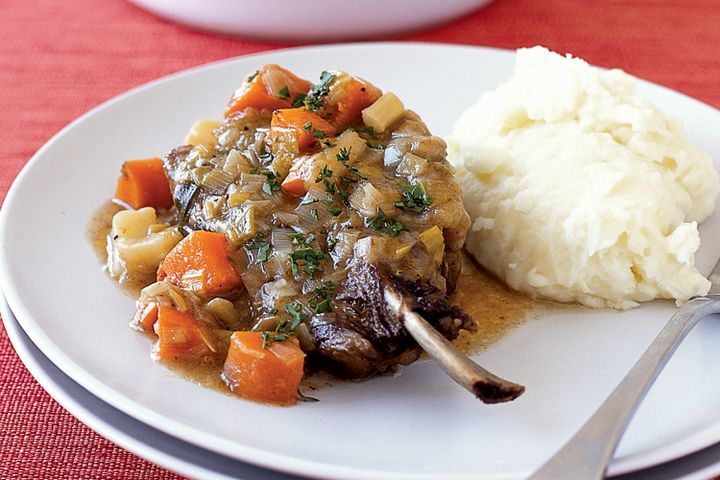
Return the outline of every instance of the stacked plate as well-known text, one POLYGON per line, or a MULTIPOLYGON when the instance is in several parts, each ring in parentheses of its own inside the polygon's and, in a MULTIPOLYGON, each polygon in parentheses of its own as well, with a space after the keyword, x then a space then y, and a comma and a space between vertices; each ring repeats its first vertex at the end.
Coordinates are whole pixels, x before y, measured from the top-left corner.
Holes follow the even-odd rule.
MULTIPOLYGON (((126 328, 134 301, 116 288, 100 267, 85 232, 93 211, 111 195, 120 165, 125 159, 158 156, 180 142, 188 126, 197 118, 219 118, 227 98, 245 75, 266 63, 277 63, 311 80, 326 68, 347 70, 399 95, 439 135, 447 134, 459 112, 512 74, 512 52, 480 48, 393 43, 342 45, 285 50, 211 64, 150 83, 102 105, 71 124, 40 149, 14 183, 0 217, 0 283, 8 304, 3 304, 3 321, 20 356, 38 381, 69 411, 112 441, 172 470, 197 478, 281 478, 296 475, 329 478, 442 478, 457 479, 524 478, 560 447, 593 412, 636 361, 675 309, 670 302, 654 302, 628 312, 594 311, 573 307, 554 309, 528 321, 475 359, 489 369, 526 385, 527 393, 510 404, 484 406, 453 384, 430 362, 419 362, 403 369, 400 375, 337 385, 317 392, 320 402, 281 408, 260 405, 197 386, 149 360, 149 339, 126 328)), ((706 478, 720 471, 720 426, 718 366, 720 362, 720 323, 708 319, 691 333, 655 384, 631 424, 609 469, 612 475, 631 473, 635 478, 706 478)), ((683 120, 694 143, 720 159, 720 142, 708 126, 719 123, 719 111, 662 87, 642 82, 641 92, 668 112, 683 120)), ((700 228, 703 245, 696 259, 706 273, 719 255, 720 213, 716 213, 700 228)))

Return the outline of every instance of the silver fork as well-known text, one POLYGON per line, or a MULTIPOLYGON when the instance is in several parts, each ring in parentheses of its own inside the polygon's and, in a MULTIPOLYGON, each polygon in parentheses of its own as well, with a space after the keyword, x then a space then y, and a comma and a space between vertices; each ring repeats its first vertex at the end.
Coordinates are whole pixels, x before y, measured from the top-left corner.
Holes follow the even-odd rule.
POLYGON ((635 411, 660 372, 687 334, 703 318, 714 313, 720 313, 720 259, 708 277, 712 284, 707 296, 697 297, 684 304, 672 317, 635 365, 595 413, 571 439, 552 457, 529 478, 532 480, 593 480, 603 478, 608 464, 611 459, 619 441, 635 411))

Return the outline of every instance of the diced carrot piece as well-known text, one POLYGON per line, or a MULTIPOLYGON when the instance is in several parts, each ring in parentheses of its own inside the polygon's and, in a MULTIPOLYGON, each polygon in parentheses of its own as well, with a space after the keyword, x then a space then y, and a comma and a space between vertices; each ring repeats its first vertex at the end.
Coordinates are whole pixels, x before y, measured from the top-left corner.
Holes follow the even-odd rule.
POLYGON ((131 160, 125 162, 122 167, 115 194, 116 198, 136 209, 144 207, 169 208, 173 205, 169 182, 165 173, 162 160, 158 158, 131 160))
POLYGON ((154 326, 158 318, 158 305, 154 302, 150 302, 144 306, 139 306, 131 322, 131 326, 148 333, 154 332, 154 326))
POLYGON ((161 360, 188 359, 206 359, 215 357, 218 351, 217 339, 209 328, 200 323, 191 312, 183 312, 173 307, 167 306, 160 306, 158 310, 157 328, 158 340, 154 348, 154 355, 161 360))
POLYGON ((270 64, 262 67, 249 82, 245 81, 239 89, 235 92, 226 109, 225 116, 228 117, 249 107, 255 108, 259 110, 271 110, 291 107, 294 100, 298 94, 304 94, 309 90, 311 83, 276 65, 270 64))
POLYGON ((263 349, 262 332, 253 332, 239 331, 233 333, 223 371, 223 379, 233 392, 249 399, 286 405, 295 403, 299 383, 303 375, 304 361, 305 355, 300 348, 298 340, 294 338, 282 341, 271 341, 263 349))
POLYGON ((228 257, 229 245, 224 235, 219 233, 203 231, 193 231, 173 248, 164 259, 158 271, 158 280, 166 279, 171 283, 185 289, 212 295, 229 292, 242 286, 242 280, 236 268, 228 257))
POLYGON ((282 183, 281 186, 282 190, 289 195, 296 197, 302 197, 307 193, 308 189, 306 183, 304 179, 298 177, 291 172, 282 183))
POLYGON ((359 123, 361 119, 361 114, 362 110, 373 104, 382 94, 381 90, 366 81, 357 78, 353 78, 349 85, 345 87, 345 93, 330 111, 331 121, 338 132, 345 130, 349 126, 359 123))
POLYGON ((299 151, 305 151, 319 147, 319 140, 325 137, 334 135, 335 129, 331 124, 318 115, 303 108, 294 108, 276 110, 273 114, 271 124, 271 139, 273 143, 280 141, 284 141, 284 134, 289 133, 293 135, 299 151))

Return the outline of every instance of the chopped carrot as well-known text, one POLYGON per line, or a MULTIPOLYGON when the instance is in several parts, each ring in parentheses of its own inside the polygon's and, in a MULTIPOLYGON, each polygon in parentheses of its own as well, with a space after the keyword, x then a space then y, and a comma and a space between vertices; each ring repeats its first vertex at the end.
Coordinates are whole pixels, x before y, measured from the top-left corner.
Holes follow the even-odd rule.
POLYGON ((264 66, 248 81, 244 82, 240 88, 235 92, 226 109, 225 116, 228 117, 249 107, 255 108, 259 110, 272 110, 291 107, 294 100, 298 94, 306 94, 312 83, 298 77, 277 65, 270 64, 264 66))
POLYGON ((304 151, 313 149, 319 146, 319 139, 334 135, 335 129, 332 125, 318 115, 303 108, 294 108, 276 110, 273 114, 271 124, 271 140, 274 142, 283 140, 286 133, 290 133, 294 138, 298 151, 304 151))
POLYGON ((333 107, 329 106, 329 114, 331 118, 331 122, 335 127, 338 132, 345 130, 349 126, 359 123, 361 119, 361 114, 362 110, 373 104, 383 93, 378 88, 363 80, 353 77, 349 85, 344 87, 344 94, 333 107))
POLYGON ((242 286, 242 280, 236 268, 228 257, 229 245, 224 235, 219 233, 203 231, 193 231, 170 251, 163 261, 158 271, 158 280, 166 279, 171 283, 185 289, 212 295, 229 292, 242 286))
POLYGON ((154 332, 154 326, 158 318, 158 304, 154 302, 149 302, 146 306, 139 305, 133 318, 131 321, 131 326, 142 331, 150 333, 154 332))
POLYGON ((158 315, 156 331, 159 337, 154 349, 154 353, 159 360, 190 359, 208 359, 216 356, 218 349, 217 340, 212 331, 198 321, 191 312, 183 312, 173 307, 161 305, 158 309, 158 315))
POLYGON ((281 186, 282 190, 289 195, 296 197, 301 197, 305 195, 308 191, 305 180, 296 176, 291 172, 282 183, 281 186))
POLYGON ((305 353, 300 349, 298 339, 292 338, 282 341, 273 341, 263 347, 262 332, 237 331, 233 333, 223 371, 223 379, 234 393, 250 399, 286 405, 295 403, 299 383, 303 375, 305 353))
POLYGON ((125 162, 122 167, 121 174, 118 180, 115 197, 135 209, 144 207, 169 208, 173 205, 173 201, 169 183, 165 173, 162 160, 158 158, 131 160, 125 162))

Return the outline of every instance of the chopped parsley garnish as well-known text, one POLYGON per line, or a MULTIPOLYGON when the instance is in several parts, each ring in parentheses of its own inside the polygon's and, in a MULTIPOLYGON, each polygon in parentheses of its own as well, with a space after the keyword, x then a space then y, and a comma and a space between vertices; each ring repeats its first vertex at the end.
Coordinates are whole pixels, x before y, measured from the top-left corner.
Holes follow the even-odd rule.
POLYGON ((316 129, 313 132, 313 137, 318 139, 322 139, 326 137, 326 135, 323 131, 316 129))
POLYGON ((319 221, 319 217, 317 208, 312 208, 310 211, 311 215, 315 220, 319 221))
POLYGON ((266 182, 263 183, 262 190, 270 196, 274 191, 278 191, 281 189, 279 180, 276 174, 271 171, 266 169, 258 172, 258 174, 265 175, 267 178, 266 182))
POLYGON ((331 252, 333 251, 339 240, 330 234, 329 235, 328 233, 327 238, 328 251, 331 252))
POLYGON ((262 349, 266 348, 269 343, 273 341, 281 341, 289 339, 289 335, 285 333, 281 333, 273 331, 263 331, 261 335, 262 337, 262 349))
POLYGON ((303 107, 304 105, 304 101, 306 97, 306 94, 302 93, 298 93, 292 103, 292 107, 295 108, 303 107))
POLYGON ((249 75, 246 80, 248 83, 252 82, 257 76, 259 74, 259 70, 256 70, 253 74, 249 75))
POLYGON ((303 100, 303 105, 306 110, 315 111, 319 110, 326 104, 323 98, 329 94, 329 85, 335 79, 335 74, 323 71, 320 77, 320 83, 312 86, 309 93, 303 100))
POLYGON ((418 181, 414 183, 400 182, 403 189, 401 200, 395 203, 396 208, 407 209, 418 214, 423 212, 428 207, 432 204, 432 199, 428 196, 423 184, 418 181))
POLYGON ((318 314, 332 312, 333 308, 331 300, 331 294, 336 288, 336 284, 331 281, 325 281, 318 287, 313 290, 313 296, 308 303, 308 307, 315 313, 318 314))
POLYGON ((366 180, 368 177, 363 174, 355 167, 350 166, 349 169, 350 172, 356 175, 362 179, 366 180))
POLYGON ((365 126, 365 127, 354 129, 359 133, 364 133, 368 135, 373 135, 375 134, 374 129, 372 126, 365 126))
POLYGON ((310 133, 312 129, 312 123, 310 120, 303 125, 304 132, 310 133))
POLYGON ((336 144, 330 140, 327 140, 327 139, 323 141, 322 144, 324 147, 331 148, 336 146, 336 144))
POLYGON ((324 253, 320 250, 309 247, 298 249, 289 254, 291 269, 293 276, 297 276, 300 269, 309 276, 312 277, 317 272, 322 270, 320 263, 325 257, 324 253))
POLYGON ((254 239, 246 243, 245 247, 249 250, 257 250, 254 263, 256 264, 260 264, 268 260, 270 251, 272 244, 267 241, 261 240, 264 236, 263 232, 259 232, 254 239))
POLYGON ((376 216, 367 218, 365 222, 366 227, 380 231, 394 237, 398 235, 401 231, 405 230, 405 226, 399 221, 388 218, 380 207, 378 207, 376 216))
POLYGON ((316 184, 322 182, 325 186, 326 191, 331 194, 335 194, 335 185, 329 180, 332 176, 333 172, 326 163, 319 173, 318 177, 315 180, 316 184))
POLYGON ((300 270, 312 277, 317 272, 322 270, 320 263, 325 257, 323 252, 311 246, 315 239, 315 235, 309 235, 306 237, 300 233, 296 232, 288 233, 288 237, 291 238, 292 242, 297 248, 288 255, 293 276, 297 276, 300 270))
POLYGON ((337 207, 328 207, 327 209, 329 213, 333 216, 339 216, 342 211, 342 209, 337 207))
POLYGON ((280 99, 289 99, 290 97, 290 92, 288 86, 286 85, 278 91, 277 96, 280 99))
POLYGON ((350 154, 352 147, 348 149, 344 147, 342 147, 339 152, 336 156, 337 160, 344 164, 346 164, 350 159, 350 154))
POLYGON ((302 311, 302 304, 297 301, 286 304, 286 308, 287 312, 291 314, 292 320, 290 326, 290 331, 294 332, 296 329, 303 321, 306 316, 302 311))
MULTIPOLYGON (((280 341, 287 340, 296 330, 299 325, 304 321, 306 314, 302 312, 303 306, 298 300, 290 303, 286 304, 285 309, 291 315, 291 320, 289 326, 287 319, 280 322, 273 331, 262 331, 262 348, 266 348, 267 344, 273 341, 280 341)), ((272 308, 271 313, 276 314, 278 313, 278 309, 272 308)))

